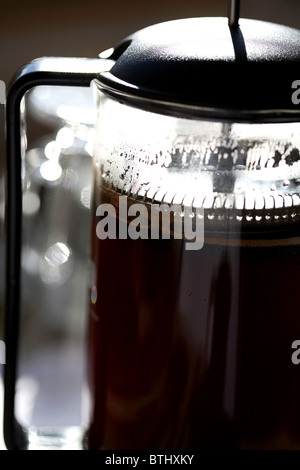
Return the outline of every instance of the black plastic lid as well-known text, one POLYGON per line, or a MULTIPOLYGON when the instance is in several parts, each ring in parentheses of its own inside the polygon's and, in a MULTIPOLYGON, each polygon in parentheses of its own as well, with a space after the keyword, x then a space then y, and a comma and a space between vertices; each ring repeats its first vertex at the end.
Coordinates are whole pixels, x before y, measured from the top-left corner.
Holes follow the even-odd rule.
POLYGON ((257 20, 241 19, 238 27, 229 27, 227 18, 192 18, 167 22, 148 27, 128 37, 117 46, 110 58, 117 61, 110 71, 100 74, 98 78, 100 86, 110 93, 131 101, 153 101, 161 104, 165 102, 182 105, 200 108, 200 114, 247 120, 299 120, 300 106, 297 102, 297 79, 300 79, 300 31, 293 28, 257 20))

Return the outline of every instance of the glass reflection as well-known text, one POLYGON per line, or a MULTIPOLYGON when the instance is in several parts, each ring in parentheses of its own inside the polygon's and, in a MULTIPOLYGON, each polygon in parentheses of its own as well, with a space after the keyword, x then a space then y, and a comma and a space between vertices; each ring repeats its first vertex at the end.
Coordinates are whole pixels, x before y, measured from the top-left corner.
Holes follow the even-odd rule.
POLYGON ((70 248, 65 244, 61 242, 57 242, 48 248, 43 258, 40 259, 39 271, 42 281, 47 285, 60 285, 68 279, 72 273, 71 252, 70 248))
POLYGON ((73 145, 74 141, 74 134, 73 130, 69 127, 63 127, 57 132, 56 137, 56 143, 60 145, 62 149, 66 149, 71 147, 73 145))
POLYGON ((79 176, 77 171, 71 168, 69 168, 64 171, 63 181, 62 183, 64 187, 65 188, 71 191, 74 190, 76 190, 76 188, 79 182, 79 176))
POLYGON ((62 168, 57 161, 49 161, 43 162, 40 168, 40 172, 43 178, 48 181, 51 182, 55 182, 60 179, 60 178, 62 174, 62 168))
POLYGON ((27 191, 23 196, 23 213, 28 216, 36 214, 39 210, 40 206, 40 200, 39 195, 35 192, 31 191, 27 191))
MULTIPOLYGON (((55 426, 64 423, 76 426, 80 420, 81 387, 83 368, 83 345, 85 332, 86 286, 86 252, 88 243, 90 182, 92 178, 92 160, 90 156, 93 145, 92 119, 93 112, 80 112, 87 102, 89 108, 93 100, 87 100, 85 89, 82 101, 74 100, 74 94, 67 95, 65 87, 62 91, 49 87, 39 87, 30 92, 26 105, 27 116, 47 128, 49 133, 28 141, 22 164, 23 205, 22 290, 22 336, 20 346, 20 359, 18 389, 19 410, 23 407, 30 388, 29 379, 38 386, 30 392, 32 400, 26 416, 18 412, 19 421, 26 426, 55 426), (77 109, 76 114, 71 106, 77 109)), ((76 97, 80 96, 80 91, 75 89, 76 97)))
POLYGON ((91 188, 91 187, 89 186, 91 185, 84 187, 81 192, 81 202, 83 206, 89 209, 90 207, 91 188))
POLYGON ((71 251, 69 247, 65 244, 60 242, 58 242, 53 245, 46 251, 45 258, 46 261, 53 266, 57 266, 66 262, 70 256, 71 255, 71 251))
POLYGON ((45 148, 44 152, 46 157, 51 160, 52 159, 58 159, 60 154, 61 148, 57 141, 50 141, 45 147, 45 148))

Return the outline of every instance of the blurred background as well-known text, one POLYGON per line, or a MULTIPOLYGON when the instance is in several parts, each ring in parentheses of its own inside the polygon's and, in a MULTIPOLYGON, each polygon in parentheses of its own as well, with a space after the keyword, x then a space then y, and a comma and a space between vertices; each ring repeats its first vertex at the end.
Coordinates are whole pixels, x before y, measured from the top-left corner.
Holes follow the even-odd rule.
MULTIPOLYGON (((67 92, 44 90, 33 92, 26 102, 27 115, 28 143, 23 180, 24 190, 24 245, 22 261, 23 277, 23 317, 20 371, 18 388, 23 391, 17 399, 19 420, 25 424, 46 425, 78 424, 80 420, 80 383, 84 369, 82 355, 84 348, 86 274, 87 270, 86 258, 88 242, 87 231, 79 228, 88 227, 89 213, 89 180, 91 176, 91 151, 93 112, 90 90, 77 95, 67 92), (57 108, 60 101, 72 110, 72 106, 90 112, 91 119, 82 117, 82 122, 75 122, 68 114, 57 116, 57 108), (54 105, 48 109, 45 104, 48 99, 54 105), (78 229, 75 236, 69 225, 78 229)), ((228 0, 153 0, 147 2, 112 0, 106 2, 102 0, 50 0, 1 0, 0 31, 0 79, 8 85, 18 69, 33 58, 44 56, 75 56, 96 57, 102 51, 115 45, 123 38, 135 31, 151 24, 178 18, 200 16, 227 16, 228 0)), ((241 0, 241 17, 260 19, 300 28, 300 6, 298 0, 241 0)), ((4 261, 5 252, 4 239, 5 162, 4 107, 0 105, 0 339, 3 339, 4 261)), ((0 431, 0 449, 5 447, 0 431)), ((4 367, 0 365, 1 376, 4 367)))

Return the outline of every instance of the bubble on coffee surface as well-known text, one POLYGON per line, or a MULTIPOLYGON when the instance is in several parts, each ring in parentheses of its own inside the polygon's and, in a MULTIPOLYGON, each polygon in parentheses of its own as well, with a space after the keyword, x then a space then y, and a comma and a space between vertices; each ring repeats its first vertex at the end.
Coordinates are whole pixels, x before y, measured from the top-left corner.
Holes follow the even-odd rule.
MULTIPOLYGON (((300 136, 298 123, 264 124, 238 124, 226 125, 221 123, 196 121, 178 119, 175 127, 170 126, 170 117, 166 117, 168 130, 162 131, 164 123, 162 116, 158 116, 158 122, 138 139, 121 132, 113 145, 111 139, 98 150, 100 157, 96 163, 98 177, 102 185, 119 193, 147 203, 179 204, 193 208, 202 207, 206 210, 206 217, 215 220, 230 219, 250 225, 300 219, 299 209, 300 205, 299 193, 300 171, 300 136), (159 135, 155 136, 158 128, 159 135)), ((140 118, 144 119, 144 111, 140 118)))

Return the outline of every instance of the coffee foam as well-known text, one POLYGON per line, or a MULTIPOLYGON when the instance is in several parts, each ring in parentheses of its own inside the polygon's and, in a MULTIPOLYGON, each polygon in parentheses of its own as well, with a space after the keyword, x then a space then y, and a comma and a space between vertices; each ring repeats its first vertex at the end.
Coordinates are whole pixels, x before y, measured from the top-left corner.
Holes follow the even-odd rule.
MULTIPOLYGON (((255 211, 236 209, 234 206, 230 207, 220 207, 216 208, 214 207, 206 207, 202 213, 204 218, 204 243, 223 246, 240 247, 268 247, 300 245, 300 237, 298 237, 300 221, 300 215, 295 206, 279 209, 275 208, 266 210, 262 209, 255 211)), ((152 198, 151 200, 144 197, 142 198, 129 192, 125 193, 115 188, 102 179, 97 185, 99 189, 94 196, 94 204, 98 205, 104 202, 112 204, 116 210, 117 217, 119 217, 119 196, 127 196, 127 200, 128 208, 132 205, 137 203, 145 205, 148 213, 148 220, 144 223, 151 228, 151 219, 150 221, 151 208, 153 204, 164 204, 168 205, 163 198, 152 198)), ((171 213, 170 222, 170 238, 174 237, 173 227, 174 219, 174 214, 171 213)), ((184 217, 184 208, 188 206, 181 205, 182 213, 182 221, 184 217)), ((127 224, 133 219, 121 220, 127 224)), ((196 213, 196 208, 193 206, 189 206, 196 213)), ((162 236, 162 227, 159 228, 162 236)))

